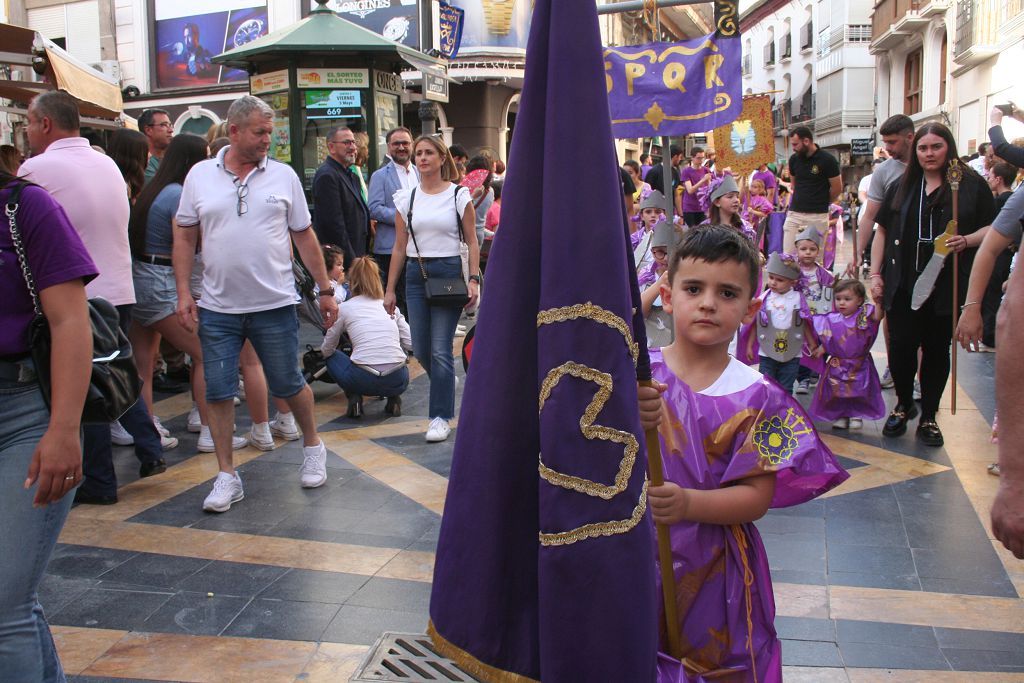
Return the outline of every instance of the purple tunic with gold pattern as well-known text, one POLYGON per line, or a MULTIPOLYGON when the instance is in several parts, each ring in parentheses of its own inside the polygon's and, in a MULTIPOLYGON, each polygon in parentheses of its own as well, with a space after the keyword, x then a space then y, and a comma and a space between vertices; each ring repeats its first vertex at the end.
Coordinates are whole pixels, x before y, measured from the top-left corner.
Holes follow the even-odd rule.
POLYGON ((871 349, 879 332, 879 323, 873 317, 875 307, 871 304, 864 304, 855 315, 845 316, 838 312, 813 316, 812 322, 816 333, 828 356, 823 373, 808 411, 815 419, 833 421, 842 417, 857 417, 869 419, 880 419, 886 415, 886 407, 881 391, 880 381, 871 356, 871 349))
MULTIPOLYGON (((771 507, 786 507, 808 501, 843 482, 848 476, 829 449, 822 443, 799 403, 758 372, 734 359, 716 382, 702 392, 694 392, 669 369, 660 350, 650 350, 653 377, 666 385, 660 433, 665 479, 686 488, 708 490, 717 489, 756 475, 774 472, 777 477, 771 507)), ((667 655, 659 654, 659 683, 694 683, 706 681, 753 681, 773 683, 781 682, 781 647, 774 628, 775 607, 766 553, 754 523, 727 526, 683 521, 672 526, 670 532, 683 655, 693 665, 686 671, 667 655)), ((662 613, 662 651, 667 651, 662 613)))

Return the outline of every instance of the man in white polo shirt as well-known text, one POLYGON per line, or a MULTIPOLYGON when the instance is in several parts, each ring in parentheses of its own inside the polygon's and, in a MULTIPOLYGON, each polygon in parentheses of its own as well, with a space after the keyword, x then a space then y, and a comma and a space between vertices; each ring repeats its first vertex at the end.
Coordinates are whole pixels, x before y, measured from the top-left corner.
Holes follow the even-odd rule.
POLYGON ((223 512, 244 497, 241 479, 233 467, 232 446, 233 398, 237 392, 239 353, 247 338, 253 345, 263 365, 271 395, 286 400, 303 431, 304 461, 300 471, 300 484, 308 489, 320 486, 326 481, 326 450, 317 433, 312 392, 304 380, 298 364, 298 322, 295 307, 296 294, 291 265, 292 241, 319 286, 319 307, 328 328, 337 318, 337 307, 299 179, 289 166, 267 158, 273 126, 273 111, 261 99, 245 95, 232 103, 227 115, 231 143, 217 157, 195 165, 186 178, 175 223, 173 257, 178 295, 178 314, 182 325, 192 330, 197 322, 203 353, 211 431, 220 471, 203 506, 206 511, 223 512), (204 281, 198 307, 190 295, 189 282, 195 248, 201 231, 204 281))

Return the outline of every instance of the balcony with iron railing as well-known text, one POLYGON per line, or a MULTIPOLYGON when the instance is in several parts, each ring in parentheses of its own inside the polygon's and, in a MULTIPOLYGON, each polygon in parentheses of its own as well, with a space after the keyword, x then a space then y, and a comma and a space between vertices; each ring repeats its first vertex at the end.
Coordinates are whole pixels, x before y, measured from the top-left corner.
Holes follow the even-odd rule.
POLYGON ((790 32, 783 36, 782 40, 780 42, 780 47, 779 51, 780 55, 780 60, 784 63, 792 58, 792 33, 790 32))
POLYGON ((765 43, 763 52, 764 56, 764 66, 773 66, 776 62, 776 50, 774 42, 770 42, 766 44, 765 43))
POLYGON ((1010 34, 1010 26, 1024 23, 1024 0, 958 0, 956 6, 956 34, 954 46, 954 61, 965 67, 975 65, 997 54, 1001 40, 1010 34))
MULTIPOLYGON (((899 40, 900 31, 896 30, 896 26, 911 14, 915 15, 925 0, 882 0, 875 5, 872 17, 872 37, 873 47, 880 41, 888 41, 892 38, 899 40)), ((881 49, 888 49, 893 45, 881 45, 881 49)))

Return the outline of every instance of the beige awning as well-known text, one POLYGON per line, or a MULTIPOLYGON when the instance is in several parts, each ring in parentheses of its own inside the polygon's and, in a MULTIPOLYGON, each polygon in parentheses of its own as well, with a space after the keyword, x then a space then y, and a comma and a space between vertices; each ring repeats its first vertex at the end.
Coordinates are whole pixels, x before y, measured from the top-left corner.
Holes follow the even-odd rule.
MULTIPOLYGON (((76 98, 84 105, 91 105, 106 111, 106 115, 112 118, 117 117, 123 110, 123 100, 119 86, 112 80, 108 80, 104 75, 74 59, 59 47, 47 41, 45 51, 49 64, 55 75, 57 89, 63 90, 76 98)), ((94 115, 104 116, 103 112, 93 112, 94 115)))

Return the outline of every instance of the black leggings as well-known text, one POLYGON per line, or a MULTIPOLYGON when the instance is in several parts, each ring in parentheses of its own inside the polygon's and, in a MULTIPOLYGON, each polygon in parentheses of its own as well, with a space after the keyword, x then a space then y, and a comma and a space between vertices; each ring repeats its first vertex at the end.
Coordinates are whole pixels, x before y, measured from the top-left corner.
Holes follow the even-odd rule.
POLYGON ((891 307, 887 312, 889 328, 889 366, 899 404, 906 406, 913 405, 913 386, 918 367, 918 349, 921 349, 921 403, 922 421, 934 420, 943 393, 950 373, 950 348, 952 337, 952 315, 936 315, 933 310, 933 302, 930 298, 918 311, 910 309, 910 294, 901 290, 896 295, 891 307))

